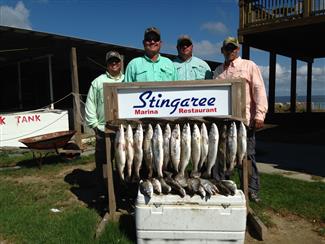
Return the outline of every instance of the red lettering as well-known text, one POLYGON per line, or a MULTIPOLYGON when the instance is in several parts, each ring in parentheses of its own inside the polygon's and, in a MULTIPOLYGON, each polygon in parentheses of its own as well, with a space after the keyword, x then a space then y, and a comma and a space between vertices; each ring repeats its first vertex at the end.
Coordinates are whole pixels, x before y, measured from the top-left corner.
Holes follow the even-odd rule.
POLYGON ((0 125, 5 125, 6 124, 5 121, 5 117, 0 116, 0 125))
POLYGON ((28 116, 28 122, 34 121, 34 116, 28 116))
MULTIPOLYGON (((24 116, 16 116, 17 121, 18 125, 20 123, 25 123, 34 122, 41 121, 40 116, 41 115, 28 115, 24 116)), ((1 124, 1 116, 0 118, 0 126, 1 124)))

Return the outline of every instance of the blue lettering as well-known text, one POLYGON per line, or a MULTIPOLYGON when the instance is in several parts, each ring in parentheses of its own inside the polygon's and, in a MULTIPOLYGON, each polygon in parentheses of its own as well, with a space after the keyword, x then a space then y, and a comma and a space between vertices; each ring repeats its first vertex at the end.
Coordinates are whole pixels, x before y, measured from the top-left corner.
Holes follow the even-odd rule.
POLYGON ((170 107, 170 106, 169 102, 170 104, 170 99, 163 99, 160 107, 164 107, 165 104, 165 107, 170 107))
POLYGON ((199 100, 199 105, 201 106, 205 106, 205 105, 207 99, 205 98, 203 98, 199 100))
POLYGON ((217 100, 213 97, 209 99, 207 103, 209 107, 210 106, 214 106, 215 100, 217 100))
POLYGON ((146 107, 146 103, 144 99, 148 99, 149 99, 152 94, 152 91, 148 90, 150 91, 147 91, 143 93, 139 96, 139 99, 142 103, 142 105, 136 105, 132 107, 134 108, 142 108, 146 107), (148 96, 146 97, 143 99, 143 98, 146 94, 148 96))
POLYGON ((198 106, 198 104, 196 104, 196 101, 198 101, 198 98, 192 97, 191 101, 193 102, 193 106, 198 106))
POLYGON ((172 101, 171 106, 174 108, 173 111, 170 112, 170 114, 173 114, 177 108, 180 102, 180 99, 176 99, 172 101))
POLYGON ((215 106, 215 104, 216 98, 212 97, 211 98, 201 97, 203 98, 198 97, 184 98, 185 99, 177 98, 172 100, 170 99, 161 98, 164 96, 160 93, 158 93, 157 96, 154 96, 152 91, 148 90, 139 95, 139 99, 140 103, 138 105, 134 105, 133 108, 156 108, 171 107, 173 108, 170 114, 172 114, 180 107, 188 107, 195 106, 193 107, 201 106, 199 107, 210 106, 215 106))
POLYGON ((189 105, 189 100, 191 99, 188 98, 186 99, 184 99, 181 103, 180 105, 183 107, 188 107, 189 105))

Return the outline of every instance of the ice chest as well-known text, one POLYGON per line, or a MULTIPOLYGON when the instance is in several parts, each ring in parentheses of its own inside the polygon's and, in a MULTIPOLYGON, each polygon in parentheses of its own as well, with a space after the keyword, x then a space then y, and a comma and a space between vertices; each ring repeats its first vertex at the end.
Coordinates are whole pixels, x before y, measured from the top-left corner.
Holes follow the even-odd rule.
POLYGON ((197 195, 191 197, 187 195, 183 198, 177 195, 155 195, 150 199, 139 192, 137 198, 135 214, 136 224, 137 244, 184 243, 244 243, 246 226, 246 205, 245 196, 241 190, 238 190, 234 196, 229 196, 215 195, 208 199, 202 199, 197 195))

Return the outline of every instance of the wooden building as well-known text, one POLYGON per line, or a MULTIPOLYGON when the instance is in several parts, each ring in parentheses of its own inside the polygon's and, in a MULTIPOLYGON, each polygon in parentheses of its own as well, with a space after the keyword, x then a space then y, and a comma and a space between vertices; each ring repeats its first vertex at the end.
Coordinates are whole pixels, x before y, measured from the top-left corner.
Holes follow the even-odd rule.
POLYGON ((276 63, 277 55, 282 55, 291 58, 291 77, 290 110, 292 116, 296 111, 296 87, 297 59, 307 63, 306 100, 306 112, 305 116, 311 118, 312 108, 311 104, 312 92, 312 68, 314 59, 325 57, 325 48, 322 47, 325 42, 325 36, 323 32, 325 29, 325 0, 239 0, 239 6, 240 16, 238 34, 239 40, 242 45, 243 54, 243 58, 249 58, 250 54, 250 47, 255 48, 269 52, 269 110, 268 117, 274 117, 275 107, 276 67, 276 63))

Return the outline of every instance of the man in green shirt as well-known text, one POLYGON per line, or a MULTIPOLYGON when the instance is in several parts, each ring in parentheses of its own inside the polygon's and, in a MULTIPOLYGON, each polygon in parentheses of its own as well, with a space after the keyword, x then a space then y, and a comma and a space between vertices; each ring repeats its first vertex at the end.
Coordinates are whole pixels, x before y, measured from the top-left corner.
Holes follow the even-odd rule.
POLYGON ((175 59, 173 61, 177 71, 179 80, 195 80, 208 79, 212 79, 212 73, 210 68, 208 64, 203 60, 193 56, 192 51, 193 53, 193 43, 191 39, 188 35, 183 35, 178 38, 177 45, 178 57, 175 59))
POLYGON ((122 65, 122 57, 117 51, 111 51, 106 54, 106 72, 102 74, 92 81, 87 97, 85 109, 85 120, 87 125, 94 130, 96 138, 95 160, 96 164, 96 181, 98 193, 99 197, 105 196, 106 190, 106 184, 104 180, 103 173, 103 169, 106 165, 106 156, 105 133, 104 135, 105 127, 104 98, 103 91, 103 84, 106 83, 121 82, 124 80, 124 76, 121 71, 122 65))
POLYGON ((145 30, 143 43, 145 54, 144 56, 135 58, 132 60, 130 62, 127 66, 125 74, 125 82, 163 81, 172 81, 178 79, 176 69, 171 60, 167 58, 160 55, 161 42, 161 38, 160 31, 154 27, 150 27, 145 30))

